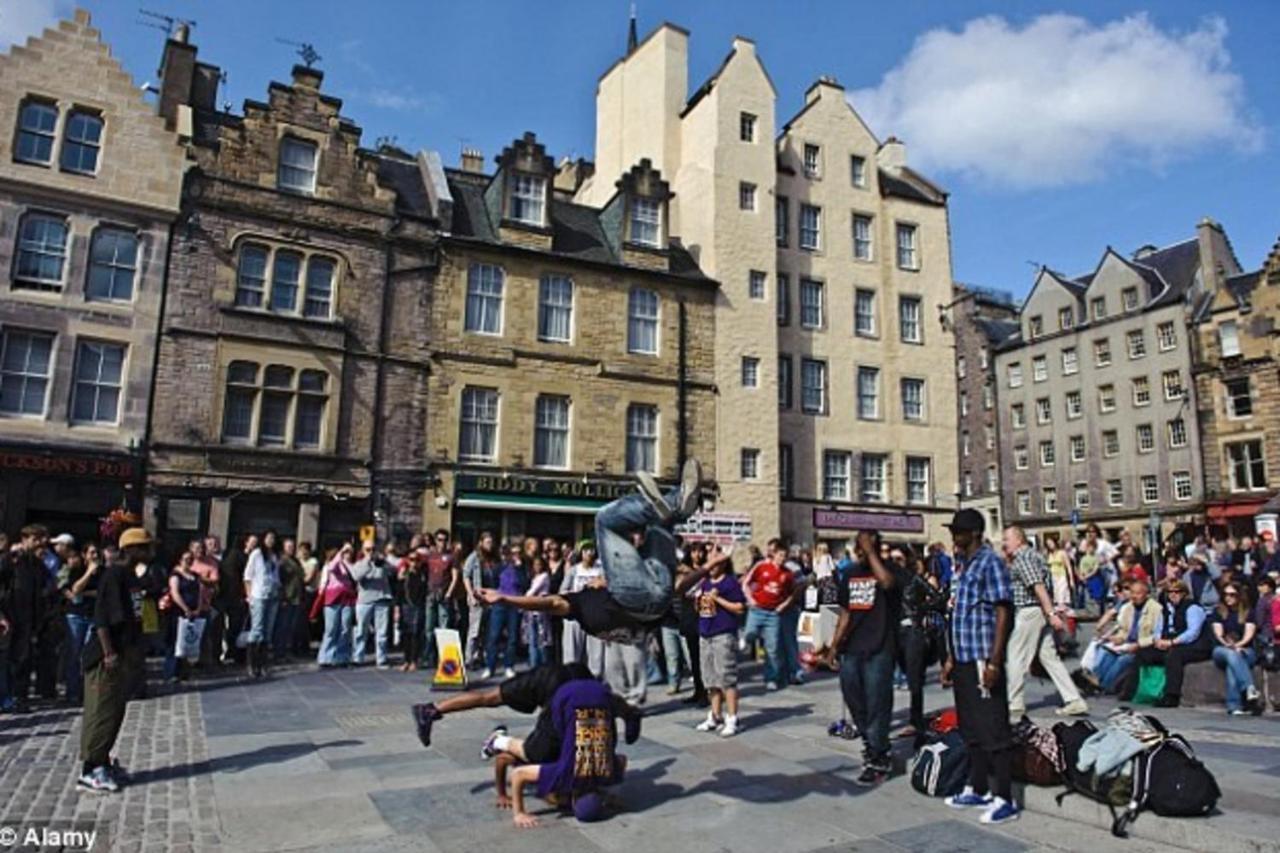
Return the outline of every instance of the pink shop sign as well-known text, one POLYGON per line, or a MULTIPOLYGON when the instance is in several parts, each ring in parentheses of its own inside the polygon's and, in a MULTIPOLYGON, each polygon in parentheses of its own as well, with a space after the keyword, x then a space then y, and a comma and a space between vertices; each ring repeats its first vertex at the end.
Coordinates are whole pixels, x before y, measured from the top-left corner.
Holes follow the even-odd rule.
POLYGON ((910 513, 887 513, 822 509, 814 508, 813 513, 814 528, 855 531, 860 530, 876 530, 884 532, 907 533, 924 533, 924 520, 922 514, 910 513))

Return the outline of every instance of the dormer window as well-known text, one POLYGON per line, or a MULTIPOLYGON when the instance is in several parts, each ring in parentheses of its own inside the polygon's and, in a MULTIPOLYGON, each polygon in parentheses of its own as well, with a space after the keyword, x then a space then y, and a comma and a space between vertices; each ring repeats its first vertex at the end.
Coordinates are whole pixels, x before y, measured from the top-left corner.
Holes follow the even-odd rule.
POLYGON ((1029 335, 1032 339, 1039 337, 1043 334, 1043 318, 1039 315, 1031 317, 1029 321, 1029 335))
POLYGON ((546 179, 525 174, 515 174, 512 184, 510 212, 513 220, 536 226, 542 226, 544 222, 546 179))
POLYGON ((630 234, 631 242, 650 247, 661 248, 661 204, 656 200, 650 198, 634 197, 631 203, 630 234))
POLYGON ((285 190, 310 194, 314 193, 316 185, 317 159, 318 150, 315 143, 291 137, 285 137, 281 142, 279 153, 278 180, 278 188, 285 190))

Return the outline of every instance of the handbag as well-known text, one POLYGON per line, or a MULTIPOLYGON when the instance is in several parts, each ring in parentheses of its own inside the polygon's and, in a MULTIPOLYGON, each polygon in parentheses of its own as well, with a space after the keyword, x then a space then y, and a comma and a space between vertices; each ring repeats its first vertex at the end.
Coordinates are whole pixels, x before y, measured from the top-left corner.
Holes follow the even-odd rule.
POLYGON ((1166 682, 1166 671, 1164 665, 1141 665, 1138 676, 1138 684, 1132 700, 1134 704, 1154 705, 1164 694, 1166 682))
POLYGON ((200 655, 201 640, 207 623, 205 617, 189 618, 183 616, 178 619, 177 634, 175 645, 175 656, 189 660, 197 660, 200 655))
POLYGON ((1089 642, 1084 653, 1081 658, 1081 668, 1088 671, 1092 671, 1097 664, 1100 657, 1100 652, 1102 645, 1100 639, 1094 638, 1089 642))

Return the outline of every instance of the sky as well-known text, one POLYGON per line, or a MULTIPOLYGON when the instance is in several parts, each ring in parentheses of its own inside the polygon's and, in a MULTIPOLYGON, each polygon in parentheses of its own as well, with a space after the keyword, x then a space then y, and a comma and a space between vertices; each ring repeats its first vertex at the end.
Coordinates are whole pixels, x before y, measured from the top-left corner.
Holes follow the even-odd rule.
MULTIPOLYGON (((1271 0, 1150 0, 1146 3, 922 0, 872 5, 864 0, 638 0, 640 37, 666 19, 691 31, 689 85, 694 89, 722 62, 736 33, 752 38, 777 88, 779 124, 799 110, 805 89, 822 74, 843 82, 852 104, 881 139, 893 134, 906 142, 909 163, 950 192, 953 270, 956 280, 1026 294, 1040 263, 1073 275, 1093 270, 1108 245, 1126 254, 1146 244, 1167 245, 1188 238, 1205 215, 1222 223, 1244 268, 1258 268, 1280 236, 1280 102, 1280 4, 1271 0)), ((555 157, 593 155, 595 81, 625 50, 629 0, 540 0, 536 2, 421 0, 271 0, 82 0, 109 44, 138 82, 154 81, 165 33, 147 25, 137 6, 196 21, 192 36, 202 58, 228 71, 224 97, 238 113, 245 98, 264 99, 269 80, 288 80, 298 41, 315 45, 326 91, 344 99, 344 113, 364 129, 366 146, 389 137, 404 149, 435 148, 453 165, 463 144, 479 148, 489 160, 524 131, 532 129, 555 157)), ((72 10, 67 0, 0 0, 0 50, 72 10)))

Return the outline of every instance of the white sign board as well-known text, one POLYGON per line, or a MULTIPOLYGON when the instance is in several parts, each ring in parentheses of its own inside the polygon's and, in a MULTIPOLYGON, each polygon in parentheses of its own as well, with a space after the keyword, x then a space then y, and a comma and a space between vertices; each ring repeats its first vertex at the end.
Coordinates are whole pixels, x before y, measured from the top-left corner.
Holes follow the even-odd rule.
POLYGON ((701 512, 691 517, 684 523, 677 526, 675 532, 687 542, 710 542, 720 545, 729 545, 749 542, 752 538, 752 525, 749 513, 731 513, 701 512))

